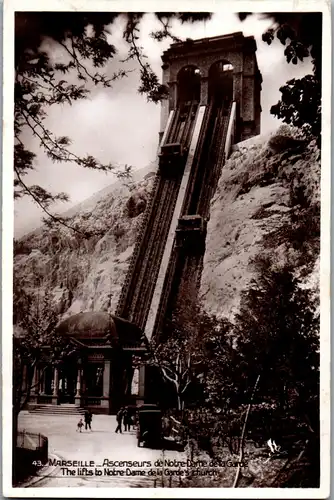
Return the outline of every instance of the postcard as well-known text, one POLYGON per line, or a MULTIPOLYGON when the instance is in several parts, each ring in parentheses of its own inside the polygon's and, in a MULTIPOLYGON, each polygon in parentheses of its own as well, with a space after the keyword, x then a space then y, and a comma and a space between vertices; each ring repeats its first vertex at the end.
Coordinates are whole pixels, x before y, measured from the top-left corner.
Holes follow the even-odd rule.
POLYGON ((4 5, 3 294, 2 354, 3 406, 3 494, 8 497, 187 498, 323 498, 329 495, 330 343, 330 132, 331 54, 330 5, 326 1, 156 2, 7 0, 4 5))

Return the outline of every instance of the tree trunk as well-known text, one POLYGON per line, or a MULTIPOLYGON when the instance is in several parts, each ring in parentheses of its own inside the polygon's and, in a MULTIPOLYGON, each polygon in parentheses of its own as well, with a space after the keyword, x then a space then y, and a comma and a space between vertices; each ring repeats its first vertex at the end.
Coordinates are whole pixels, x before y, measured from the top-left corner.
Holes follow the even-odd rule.
POLYGON ((241 435, 240 444, 239 462, 236 474, 233 485, 233 489, 237 487, 240 475, 240 462, 242 462, 244 454, 244 442, 246 431, 247 423, 255 393, 260 379, 260 375, 259 374, 254 385, 250 400, 245 417, 241 435))

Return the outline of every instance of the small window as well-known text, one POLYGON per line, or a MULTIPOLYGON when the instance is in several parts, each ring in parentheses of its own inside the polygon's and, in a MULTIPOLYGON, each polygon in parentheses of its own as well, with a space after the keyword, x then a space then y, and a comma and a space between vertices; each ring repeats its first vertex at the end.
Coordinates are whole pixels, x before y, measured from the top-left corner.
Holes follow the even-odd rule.
POLYGON ((223 67, 223 71, 229 71, 233 70, 233 68, 232 64, 224 64, 223 67))

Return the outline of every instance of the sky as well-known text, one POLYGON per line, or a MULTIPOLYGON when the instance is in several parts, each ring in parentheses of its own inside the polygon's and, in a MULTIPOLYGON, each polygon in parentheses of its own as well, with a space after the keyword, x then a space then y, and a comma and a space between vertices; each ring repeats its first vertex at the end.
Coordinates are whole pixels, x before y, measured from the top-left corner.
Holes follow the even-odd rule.
MULTIPOLYGON (((160 105, 148 103, 146 97, 138 94, 139 77, 138 66, 132 61, 127 64, 128 69, 134 70, 127 77, 114 83, 112 88, 94 88, 86 100, 78 101, 70 105, 56 105, 51 109, 46 121, 47 127, 57 135, 67 135, 72 139, 72 151, 82 156, 89 154, 104 162, 122 165, 131 165, 134 170, 145 167, 156 159, 160 118, 160 105)), ((284 47, 277 40, 270 46, 262 42, 261 35, 271 25, 271 21, 262 19, 260 14, 249 16, 242 24, 236 14, 220 12, 214 14, 210 21, 186 25, 175 21, 171 24, 173 33, 181 39, 191 38, 196 39, 221 35, 241 31, 246 36, 254 35, 257 43, 257 60, 263 79, 261 97, 262 114, 261 119, 261 133, 266 134, 276 129, 281 123, 270 114, 270 107, 280 99, 279 88, 292 78, 299 78, 311 72, 312 65, 309 57, 295 66, 287 63, 284 54, 284 47)), ((26 143, 36 154, 36 169, 24 178, 28 184, 38 184, 55 193, 66 192, 70 197, 70 202, 53 205, 53 213, 60 213, 69 209, 115 181, 114 175, 80 168, 73 164, 54 164, 43 152, 36 141, 27 133, 23 136, 26 143)), ((158 23, 152 14, 146 14, 141 25, 141 33, 139 43, 143 48, 154 71, 161 77, 161 54, 170 46, 170 41, 156 42, 150 37, 150 33, 158 27, 158 23)), ((26 196, 15 202, 15 238, 19 237, 39 226, 44 213, 26 196)), ((117 56, 103 72, 111 74, 121 66, 120 62, 126 55, 128 49, 121 35, 125 20, 120 16, 112 25, 108 41, 116 46, 118 52, 117 56)), ((49 40, 44 40, 44 49, 49 51, 53 58, 60 61, 64 55, 60 47, 49 40)))

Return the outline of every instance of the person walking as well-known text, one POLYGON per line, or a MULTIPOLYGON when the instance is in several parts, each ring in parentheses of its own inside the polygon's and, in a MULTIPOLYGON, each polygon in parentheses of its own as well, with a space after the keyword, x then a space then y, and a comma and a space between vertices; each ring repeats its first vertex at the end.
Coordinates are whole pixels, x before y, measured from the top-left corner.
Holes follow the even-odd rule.
POLYGON ((92 417, 92 412, 91 414, 90 410, 86 410, 84 415, 85 425, 85 430, 88 430, 88 426, 90 430, 91 431, 92 431, 91 427, 92 417))
POLYGON ((82 432, 82 428, 84 424, 83 423, 82 419, 81 417, 77 425, 77 433, 79 430, 80 434, 82 432))
POLYGON ((123 419, 124 409, 122 406, 116 415, 117 426, 115 432, 118 433, 118 430, 121 434, 122 432, 122 423, 123 419))
POLYGON ((132 420, 129 409, 127 406, 124 411, 123 417, 124 421, 124 430, 126 431, 130 431, 130 425, 132 424, 132 420))

